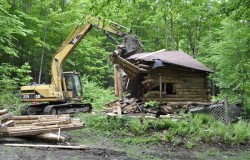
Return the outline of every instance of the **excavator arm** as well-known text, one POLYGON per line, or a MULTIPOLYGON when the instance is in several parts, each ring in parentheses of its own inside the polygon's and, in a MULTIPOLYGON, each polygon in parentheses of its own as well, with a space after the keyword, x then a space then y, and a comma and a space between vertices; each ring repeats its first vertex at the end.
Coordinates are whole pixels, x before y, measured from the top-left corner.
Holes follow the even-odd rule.
MULTIPOLYGON (((63 67, 64 63, 67 58, 74 50, 80 42, 92 28, 93 27, 94 27, 101 30, 115 34, 121 37, 123 37, 124 41, 125 47, 128 50, 124 52, 131 52, 137 50, 141 50, 141 45, 136 36, 132 34, 131 30, 114 22, 107 20, 105 20, 99 17, 91 17, 87 16, 89 17, 82 17, 85 22, 83 25, 82 22, 78 24, 70 34, 66 40, 61 46, 52 59, 51 68, 52 79, 51 84, 55 86, 54 90, 58 93, 62 93, 63 91, 62 83, 63 81, 63 67), (132 43, 138 43, 136 44, 131 45, 133 44, 132 43)), ((63 97, 63 94, 60 94, 59 97, 63 97)))
MULTIPOLYGON (((63 72, 63 66, 65 61, 72 53, 77 46, 80 42, 87 34, 93 27, 119 36, 123 38, 123 42, 117 46, 116 50, 112 54, 110 59, 115 63, 125 64, 124 59, 122 59, 134 53, 142 52, 142 46, 137 38, 131 31, 131 30, 118 24, 108 20, 105 20, 99 17, 87 17, 83 17, 82 21, 75 27, 66 40, 60 47, 53 57, 51 64, 51 76, 52 76, 50 84, 32 84, 25 86, 21 86, 21 97, 22 101, 27 102, 34 102, 36 103, 26 106, 24 106, 21 113, 24 115, 41 114, 61 114, 81 112, 88 112, 92 110, 92 105, 88 103, 81 103, 82 97, 82 90, 81 83, 79 75, 74 72, 63 72)), ((131 64, 125 65, 130 66, 131 64)))

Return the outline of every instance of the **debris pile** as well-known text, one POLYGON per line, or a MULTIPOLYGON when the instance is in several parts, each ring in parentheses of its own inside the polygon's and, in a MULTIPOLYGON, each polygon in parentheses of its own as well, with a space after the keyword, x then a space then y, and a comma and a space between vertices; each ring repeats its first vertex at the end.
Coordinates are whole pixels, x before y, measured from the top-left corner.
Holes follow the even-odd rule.
POLYGON ((160 115, 165 115, 177 113, 181 111, 187 111, 185 112, 191 111, 195 108, 200 107, 204 107, 209 106, 213 103, 195 102, 170 102, 166 104, 158 104, 154 106, 152 105, 153 106, 147 105, 150 103, 144 103, 141 101, 137 99, 131 98, 132 99, 125 98, 121 101, 117 100, 106 105, 106 108, 104 108, 104 112, 108 115, 116 115, 136 113, 144 113, 148 114, 153 115, 156 117, 165 117, 160 115))
POLYGON ((120 101, 118 100, 108 103, 104 109, 104 112, 107 113, 126 114, 129 113, 136 113, 140 112, 139 110, 139 106, 142 104, 140 100, 134 98, 128 99, 129 98, 124 98, 123 101, 120 101))
POLYGON ((4 109, 5 110, 0 110, 0 135, 3 137, 8 137, 27 136, 35 135, 39 138, 53 137, 53 134, 48 134, 51 132, 58 132, 58 137, 57 135, 55 136, 59 139, 65 139, 62 137, 60 137, 60 131, 64 131, 78 129, 83 128, 84 124, 84 123, 80 122, 80 119, 74 118, 72 118, 68 115, 40 115, 18 116, 14 116, 10 113, 9 113, 4 109))

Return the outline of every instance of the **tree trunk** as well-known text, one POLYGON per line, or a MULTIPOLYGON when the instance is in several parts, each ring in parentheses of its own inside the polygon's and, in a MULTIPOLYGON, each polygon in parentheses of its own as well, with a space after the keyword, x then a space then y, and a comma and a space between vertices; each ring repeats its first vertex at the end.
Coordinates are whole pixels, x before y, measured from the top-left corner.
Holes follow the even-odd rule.
MULTIPOLYGON (((44 42, 45 44, 46 42, 46 35, 47 29, 46 24, 45 24, 44 24, 43 39, 42 53, 41 58, 40 64, 40 68, 38 80, 38 84, 42 83, 41 82, 42 73, 44 60, 45 50, 44 42)), ((49 20, 48 19, 49 11, 47 10, 46 18, 46 22, 45 23, 49 20)))
POLYGON ((166 6, 165 8, 164 14, 164 18, 165 32, 165 48, 167 52, 168 49, 168 30, 167 19, 166 6))
MULTIPOLYGON (((61 5, 60 3, 61 7, 62 14, 61 19, 61 24, 63 27, 64 21, 63 13, 65 10, 65 0, 61 0, 61 5)), ((61 42, 60 43, 62 44, 64 40, 63 39, 63 31, 62 30, 61 35, 60 39, 61 37, 61 42)))
MULTIPOLYGON (((211 50, 212 42, 212 34, 211 27, 212 29, 211 24, 211 20, 209 20, 209 29, 208 27, 209 31, 209 39, 210 43, 209 41, 210 45, 209 43, 210 51, 210 57, 214 56, 213 55, 211 50)), ((212 73, 212 83, 211 81, 212 85, 212 96, 215 96, 215 86, 214 77, 214 73, 212 73)), ((212 65, 211 63, 212 67, 213 72, 215 70, 213 61, 211 61, 212 65)))
POLYGON ((172 43, 172 50, 175 50, 175 45, 174 32, 174 25, 173 18, 173 14, 171 14, 170 22, 171 24, 171 29, 172 43))

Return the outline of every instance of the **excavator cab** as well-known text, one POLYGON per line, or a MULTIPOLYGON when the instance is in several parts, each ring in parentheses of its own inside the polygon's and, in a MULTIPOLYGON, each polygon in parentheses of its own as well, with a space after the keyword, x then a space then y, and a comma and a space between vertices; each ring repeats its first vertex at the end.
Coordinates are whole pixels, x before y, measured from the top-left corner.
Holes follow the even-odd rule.
POLYGON ((72 72, 65 72, 63 73, 65 80, 65 85, 63 85, 64 87, 64 91, 66 91, 67 95, 66 97, 70 98, 68 99, 78 100, 82 100, 82 96, 83 94, 82 89, 82 85, 81 81, 80 76, 78 73, 72 72))

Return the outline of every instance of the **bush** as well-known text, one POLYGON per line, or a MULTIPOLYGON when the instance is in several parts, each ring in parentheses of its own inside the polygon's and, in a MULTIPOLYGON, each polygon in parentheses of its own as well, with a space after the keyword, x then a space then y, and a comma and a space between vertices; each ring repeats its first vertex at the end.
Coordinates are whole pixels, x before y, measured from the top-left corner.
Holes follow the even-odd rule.
POLYGON ((18 86, 22 86, 28 84, 32 78, 30 76, 30 68, 29 64, 26 63, 20 67, 19 68, 15 66, 11 65, 7 63, 3 63, 0 67, 0 83, 1 89, 0 87, 0 92, 9 92, 18 89, 18 86))
POLYGON ((112 88, 108 88, 106 89, 100 86, 95 82, 91 81, 88 80, 86 76, 82 78, 83 86, 83 91, 84 101, 91 103, 95 109, 99 110, 103 108, 107 103, 115 100, 115 96, 113 92, 112 88))
POLYGON ((21 105, 20 97, 10 92, 1 92, 0 95, 0 108, 3 108, 8 110, 8 112, 13 112, 15 115, 19 115, 21 113, 22 103, 21 105))

